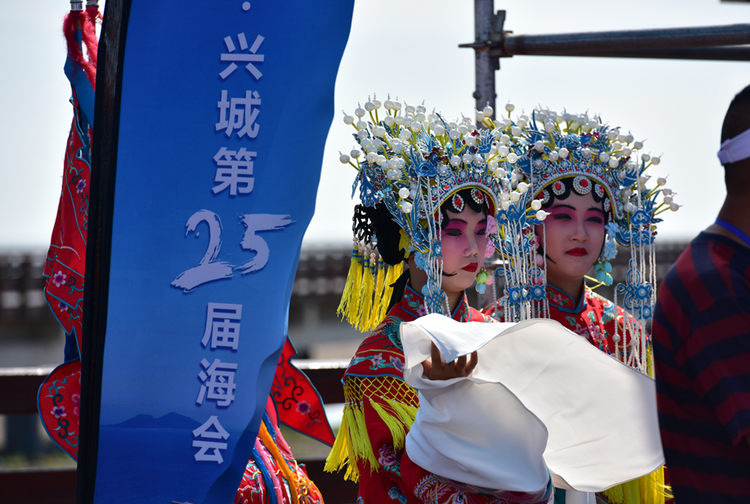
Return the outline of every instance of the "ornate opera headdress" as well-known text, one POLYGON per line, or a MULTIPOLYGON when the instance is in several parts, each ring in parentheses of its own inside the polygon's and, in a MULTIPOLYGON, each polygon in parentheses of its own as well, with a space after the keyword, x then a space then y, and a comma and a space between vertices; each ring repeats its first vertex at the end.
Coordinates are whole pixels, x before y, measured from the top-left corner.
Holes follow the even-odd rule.
MULTIPOLYGON (((441 288, 442 272, 440 205, 451 197, 457 212, 463 208, 458 191, 470 188, 472 200, 488 205, 488 220, 492 221, 498 207, 495 198, 501 189, 500 180, 493 175, 488 160, 496 156, 492 132, 486 129, 477 129, 470 119, 448 122, 435 112, 427 114, 425 106, 403 106, 398 101, 386 100, 384 104, 374 98, 355 110, 355 117, 345 113, 344 122, 353 126, 356 131, 354 137, 361 148, 352 150, 350 156, 342 153, 340 160, 353 166, 358 171, 353 186, 352 197, 358 186, 361 203, 368 208, 383 203, 401 229, 403 248, 407 254, 414 253, 417 266, 427 273, 428 280, 423 292, 427 310, 431 313, 448 313, 447 300, 441 288)), ((360 331, 367 331, 377 326, 384 318, 390 296, 390 286, 401 273, 403 264, 389 268, 386 275, 383 259, 377 257, 376 241, 371 233, 359 233, 355 230, 352 262, 338 313, 344 316, 360 331)))
POLYGON ((640 323, 640 327, 625 328, 640 336, 637 350, 629 353, 630 364, 646 370, 644 325, 651 317, 656 297, 655 252, 652 246, 660 213, 678 209, 671 190, 663 187, 667 180, 660 177, 654 187, 649 187, 648 167, 659 164, 661 158, 642 153, 643 145, 630 134, 603 124, 600 118, 537 109, 512 121, 510 116, 514 106, 507 104, 508 118, 493 120, 485 112, 477 112, 477 118, 492 130, 492 136, 498 140, 496 159, 490 162, 503 187, 497 196, 500 204, 497 219, 501 234, 495 245, 504 261, 495 273, 505 279, 505 320, 514 321, 549 315, 544 258, 536 253, 544 238, 535 236, 534 226, 542 223, 548 214, 541 208, 552 195, 561 195, 565 190, 563 179, 572 178, 572 189, 582 196, 594 190, 608 215, 607 236, 602 253, 595 266, 598 281, 606 285, 612 284, 610 260, 617 254, 616 243, 631 250, 631 258, 625 282, 615 286, 615 305, 619 294, 625 307, 640 323), (661 193, 663 200, 656 202, 661 193))

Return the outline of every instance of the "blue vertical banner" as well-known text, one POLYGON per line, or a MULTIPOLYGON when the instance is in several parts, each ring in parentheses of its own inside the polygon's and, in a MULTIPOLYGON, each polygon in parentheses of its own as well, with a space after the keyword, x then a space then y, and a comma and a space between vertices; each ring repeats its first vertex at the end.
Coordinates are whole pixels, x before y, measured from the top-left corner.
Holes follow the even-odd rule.
POLYGON ((324 145, 333 115, 333 96, 336 73, 349 33, 354 0, 323 0, 293 3, 264 0, 245 1, 231 0, 165 2, 129 1, 121 25, 121 85, 111 224, 111 242, 105 307, 106 330, 101 352, 100 398, 90 399, 98 411, 94 501, 104 503, 232 503, 256 437, 287 330, 287 314, 302 238, 313 213, 324 145))

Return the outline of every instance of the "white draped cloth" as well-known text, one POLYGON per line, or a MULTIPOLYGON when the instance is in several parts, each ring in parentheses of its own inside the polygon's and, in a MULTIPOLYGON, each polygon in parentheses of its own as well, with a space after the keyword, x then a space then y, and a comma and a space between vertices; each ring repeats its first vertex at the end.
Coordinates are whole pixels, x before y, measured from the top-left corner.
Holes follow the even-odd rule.
POLYGON ((488 324, 476 322, 460 323, 442 315, 432 314, 400 325, 405 359, 404 380, 419 391, 420 408, 406 440, 406 451, 412 460, 425 469, 443 477, 484 488, 526 492, 537 492, 547 484, 551 472, 556 487, 585 492, 597 492, 653 472, 664 463, 657 417, 654 380, 605 354, 554 320, 538 319, 515 323, 488 324), (478 364, 469 377, 434 382, 423 376, 422 362, 431 357, 431 342, 435 343, 446 362, 478 350, 478 364))

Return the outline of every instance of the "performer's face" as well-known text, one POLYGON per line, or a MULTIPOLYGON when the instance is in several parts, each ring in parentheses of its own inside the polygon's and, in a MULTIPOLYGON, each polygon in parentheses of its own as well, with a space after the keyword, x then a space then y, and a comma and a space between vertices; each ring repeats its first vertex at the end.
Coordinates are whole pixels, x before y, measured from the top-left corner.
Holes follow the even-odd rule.
POLYGON ((450 221, 442 227, 441 242, 441 247, 443 258, 443 268, 442 289, 449 295, 459 293, 468 288, 472 285, 478 272, 482 266, 486 247, 486 235, 487 219, 485 213, 473 211, 468 205, 459 213, 445 211, 450 221))
MULTIPOLYGON (((549 214, 544 223, 546 234, 546 246, 545 246, 548 282, 559 287, 575 282, 580 282, 585 274, 593 267, 602 248, 605 236, 605 216, 601 202, 596 204, 591 193, 581 196, 572 191, 565 200, 556 200, 548 210, 549 214)), ((537 235, 543 240, 541 225, 537 227, 537 235)))

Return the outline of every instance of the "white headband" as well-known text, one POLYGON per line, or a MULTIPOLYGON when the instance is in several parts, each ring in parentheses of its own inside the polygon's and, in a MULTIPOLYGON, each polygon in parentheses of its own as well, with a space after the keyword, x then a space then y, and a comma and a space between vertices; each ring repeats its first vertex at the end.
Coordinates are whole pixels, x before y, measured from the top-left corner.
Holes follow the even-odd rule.
POLYGON ((735 137, 727 140, 721 144, 721 149, 717 154, 722 165, 725 165, 750 158, 750 128, 735 137))

